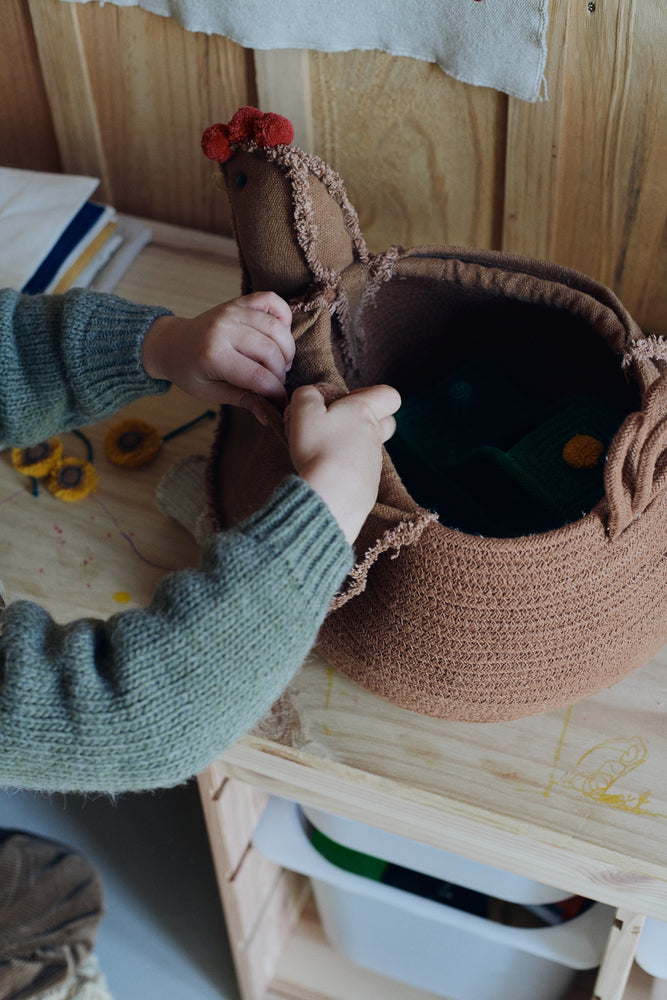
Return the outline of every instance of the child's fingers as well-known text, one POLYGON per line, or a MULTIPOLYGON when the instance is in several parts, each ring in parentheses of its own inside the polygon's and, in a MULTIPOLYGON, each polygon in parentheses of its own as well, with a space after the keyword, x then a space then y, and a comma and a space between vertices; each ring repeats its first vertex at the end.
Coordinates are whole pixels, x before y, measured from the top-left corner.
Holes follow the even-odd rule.
POLYGON ((291 332, 292 313, 287 303, 274 293, 270 292, 258 292, 237 300, 237 304, 246 311, 241 317, 243 323, 274 341, 280 349, 283 354, 285 369, 291 365, 295 351, 295 344, 291 332))
POLYGON ((242 305, 271 314, 281 321, 287 327, 291 326, 292 316, 291 310, 288 304, 282 298, 272 291, 262 291, 248 294, 237 300, 242 305))
POLYGON ((400 408, 402 400, 397 390, 388 385, 379 384, 373 386, 352 390, 350 396, 364 401, 371 409, 378 420, 382 420, 386 416, 396 413, 400 408))
POLYGON ((387 385, 377 385, 352 391, 348 396, 338 401, 338 403, 351 404, 368 408, 374 421, 379 425, 382 443, 386 442, 396 431, 396 422, 393 414, 397 412, 401 404, 401 398, 397 390, 387 385))
POLYGON ((290 408, 293 412, 297 410, 301 412, 310 411, 313 417, 323 414, 326 410, 326 405, 323 396, 315 386, 311 385, 304 385, 295 389, 292 395, 290 403, 290 408))
POLYGON ((273 400, 281 404, 286 404, 287 398, 284 383, 284 371, 280 379, 270 368, 244 354, 234 351, 230 356, 225 367, 225 380, 221 385, 230 386, 239 390, 241 395, 249 391, 273 400))
POLYGON ((388 416, 381 419, 379 422, 381 433, 381 439, 383 443, 389 440, 394 434, 396 430, 396 419, 392 416, 388 416))
MULTIPOLYGON (((235 354, 241 359, 245 358, 258 364, 270 372, 284 385, 286 375, 286 367, 285 358, 278 343, 254 329, 247 332, 235 347, 235 354)), ((231 370, 227 374, 231 378, 231 370)), ((231 356, 227 363, 232 360, 231 356)))

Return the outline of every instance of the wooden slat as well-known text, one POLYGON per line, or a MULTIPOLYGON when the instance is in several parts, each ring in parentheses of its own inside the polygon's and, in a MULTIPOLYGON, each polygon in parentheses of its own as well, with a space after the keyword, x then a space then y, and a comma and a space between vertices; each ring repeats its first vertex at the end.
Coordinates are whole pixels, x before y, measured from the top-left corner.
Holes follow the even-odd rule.
POLYGON ((99 178, 101 182, 95 197, 106 202, 113 203, 115 193, 107 167, 97 106, 91 82, 90 55, 85 49, 80 26, 78 5, 60 3, 55 0, 28 0, 43 74, 63 168, 66 172, 93 176, 99 178), (63 54, 67 59, 66 72, 63 65, 63 54))
POLYGON ((275 111, 289 118, 295 129, 294 144, 307 151, 314 151, 314 129, 310 75, 310 54, 307 50, 286 49, 284 50, 255 50, 254 55, 255 76, 256 82, 258 107, 264 111, 275 111))
POLYGON ((246 853, 234 879, 237 902, 237 910, 239 931, 244 940, 250 940, 266 909, 268 902, 276 891, 278 884, 283 877, 282 869, 251 847, 246 853))
POLYGON ((601 967, 594 987, 593 1000, 623 1000, 625 990, 633 965, 634 958, 645 917, 623 908, 618 908, 601 967))
POLYGON ((667 159, 667 132, 664 114, 664 56, 667 40, 665 13, 661 0, 601 0, 591 14, 584 3, 574 7, 570 25, 564 141, 579 140, 580 155, 570 154, 563 162, 556 254, 611 286, 642 325, 667 333, 667 248, 664 243, 665 221, 665 163, 667 159))
POLYGON ((112 199, 117 210, 208 230, 230 234, 227 200, 212 184, 213 165, 203 155, 199 146, 203 129, 214 122, 228 120, 237 107, 254 99, 251 53, 225 38, 189 32, 173 20, 136 8, 65 3, 58 0, 29 0, 65 170, 76 173, 89 173, 104 180, 98 197, 112 199))
POLYGON ((215 798, 215 809, 219 816, 219 824, 224 833, 225 878, 232 878, 240 866, 251 842, 253 833, 266 805, 268 795, 244 783, 229 779, 223 786, 221 794, 215 798))
POLYGON ((659 0, 599 0, 589 4, 555 0, 550 11, 551 33, 547 70, 550 104, 533 106, 510 101, 504 240, 505 249, 549 258, 582 271, 610 286, 642 326, 655 332, 667 331, 667 248, 665 244, 665 161, 667 157, 667 132, 664 113, 664 55, 667 37, 663 5, 659 0))
POLYGON ((240 990, 243 1000, 265 1000, 267 985, 274 975, 276 964, 297 921, 308 892, 307 880, 302 876, 284 870, 262 858, 251 846, 250 841, 266 796, 255 789, 230 780, 224 782, 222 800, 217 798, 219 771, 209 768, 199 776, 199 790, 220 894, 225 915, 229 939, 240 990), (225 797, 231 786, 231 796, 225 797))
POLYGON ((379 251, 396 242, 407 246, 431 242, 493 247, 499 245, 507 98, 491 90, 466 86, 450 78, 435 64, 374 52, 310 53, 315 141, 313 150, 341 174, 349 195, 360 216, 361 227, 371 248, 379 251))
POLYGON ((559 195, 559 168, 561 161, 569 152, 561 146, 565 80, 567 68, 567 31, 570 0, 550 0, 547 43, 548 53, 545 75, 547 83, 548 100, 532 104, 511 98, 508 103, 508 112, 502 250, 545 259, 554 259, 558 219, 557 214, 559 195))
POLYGON ((37 53, 29 10, 24 0, 3 0, 0 36, 0 165, 17 168, 59 172, 61 164, 48 101, 37 53))
POLYGON ((79 15, 86 53, 95 69, 92 79, 105 145, 109 173, 114 181, 117 207, 124 211, 206 230, 230 233, 227 200, 211 183, 215 167, 201 153, 200 142, 203 129, 214 122, 227 120, 239 104, 247 103, 249 54, 228 39, 189 32, 172 19, 158 16, 137 8, 123 9, 109 3, 100 9, 95 5, 82 6, 79 15))

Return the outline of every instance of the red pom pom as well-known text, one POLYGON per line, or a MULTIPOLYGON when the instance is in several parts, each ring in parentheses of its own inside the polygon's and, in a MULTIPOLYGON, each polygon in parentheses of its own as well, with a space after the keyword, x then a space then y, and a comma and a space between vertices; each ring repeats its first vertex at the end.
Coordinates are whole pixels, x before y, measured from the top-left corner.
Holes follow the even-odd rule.
POLYGON ((257 108, 250 106, 239 108, 230 121, 229 126, 229 136, 231 140, 236 143, 240 143, 252 138, 255 122, 263 117, 262 112, 257 108))
POLYGON ((292 123, 282 115, 268 112, 254 122, 254 138, 259 147, 273 147, 280 144, 290 144, 294 137, 294 129, 292 123))
POLYGON ((220 163, 225 162, 234 154, 229 139, 229 129, 226 124, 218 123, 208 127, 203 133, 201 141, 201 146, 204 153, 207 157, 220 163))

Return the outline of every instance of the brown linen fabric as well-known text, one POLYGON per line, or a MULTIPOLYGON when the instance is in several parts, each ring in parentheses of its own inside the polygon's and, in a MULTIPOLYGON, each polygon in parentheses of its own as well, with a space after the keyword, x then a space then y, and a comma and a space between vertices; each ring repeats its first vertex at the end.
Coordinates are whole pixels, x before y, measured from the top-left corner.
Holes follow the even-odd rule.
MULTIPOLYGON (((431 716, 470 721, 501 721, 558 708, 613 684, 651 658, 667 638, 667 344, 643 333, 610 289, 581 274, 547 262, 488 251, 444 246, 392 247, 380 255, 368 252, 340 178, 316 157, 285 145, 260 149, 252 140, 238 145, 223 169, 247 291, 273 288, 289 299, 297 350, 288 385, 317 384, 329 399, 377 381, 390 383, 405 396, 452 376, 460 365, 474 359, 488 360, 515 383, 555 400, 590 388, 626 417, 609 450, 605 468, 605 495, 590 513, 555 530, 506 539, 472 535, 438 522, 437 515, 415 503, 386 452, 378 500, 356 543, 357 564, 321 629, 319 651, 345 674, 388 701, 431 716)), ((266 403, 267 428, 233 408, 223 411, 209 466, 210 514, 218 527, 233 525, 260 506, 290 467, 281 413, 266 403)))
POLYGON ((0 1000, 28 1000, 66 981, 92 950, 98 925, 103 913, 103 896, 100 878, 89 862, 66 846, 19 831, 0 831, 0 1000))

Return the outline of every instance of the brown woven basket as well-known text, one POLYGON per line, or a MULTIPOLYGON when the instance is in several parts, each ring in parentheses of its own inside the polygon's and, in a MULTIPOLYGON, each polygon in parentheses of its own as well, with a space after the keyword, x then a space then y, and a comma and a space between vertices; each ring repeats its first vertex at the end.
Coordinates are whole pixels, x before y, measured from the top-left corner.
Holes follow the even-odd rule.
MULTIPOLYGON (((221 168, 229 195, 246 290, 274 289, 290 301, 297 349, 289 385, 319 384, 332 398, 360 386, 386 381, 406 397, 453 374, 465 363, 482 357, 514 382, 551 401, 594 388, 599 397, 622 414, 622 425, 612 438, 604 469, 604 494, 586 515, 552 530, 504 538, 468 534, 438 521, 436 513, 414 501, 386 453, 378 500, 357 541, 357 564, 321 629, 319 648, 324 656, 355 681, 388 701, 427 715, 469 721, 501 721, 555 709, 615 683, 648 660, 667 640, 667 344, 644 335, 610 290, 580 274, 545 262, 484 251, 434 246, 369 254, 339 177, 319 159, 287 145, 263 146, 251 137, 238 137, 221 168)), ((264 428, 244 410, 225 410, 209 467, 212 513, 218 526, 232 525, 259 507, 290 468, 281 413, 265 404, 270 427, 264 428)))

